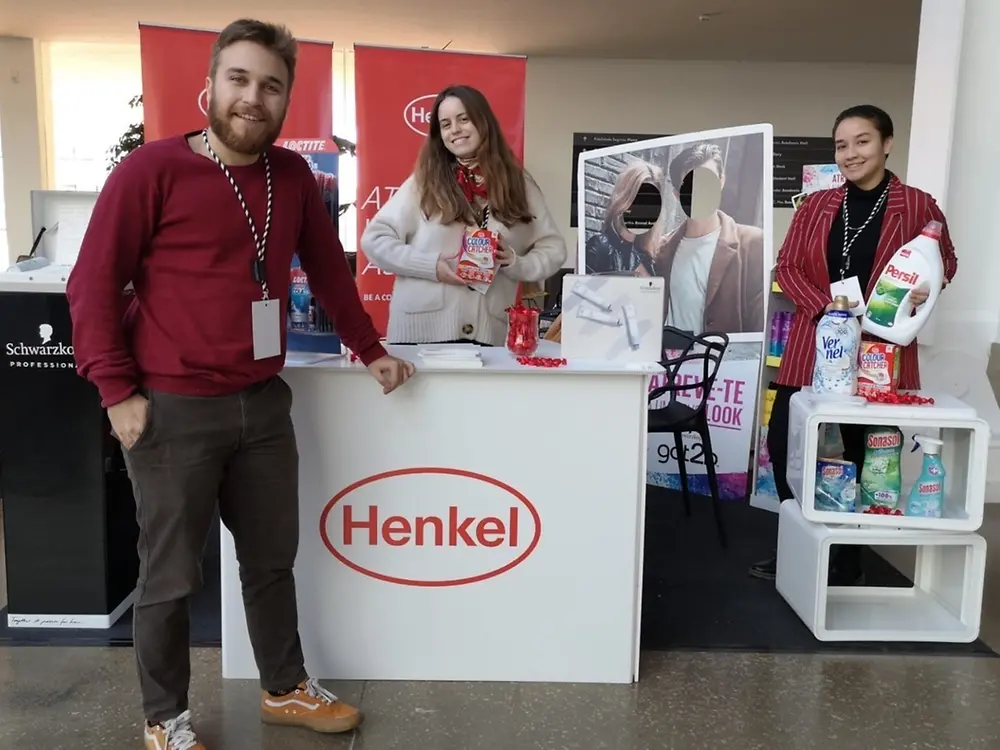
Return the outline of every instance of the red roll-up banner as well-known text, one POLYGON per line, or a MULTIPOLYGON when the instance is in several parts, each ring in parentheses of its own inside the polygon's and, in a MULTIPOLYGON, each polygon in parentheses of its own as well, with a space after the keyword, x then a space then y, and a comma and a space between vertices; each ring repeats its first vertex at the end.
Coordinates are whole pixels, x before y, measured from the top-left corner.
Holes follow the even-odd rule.
POLYGON ((357 200, 358 216, 358 234, 357 281, 362 300, 380 333, 385 333, 394 278, 369 263, 360 247, 360 236, 368 222, 412 172, 419 150, 427 136, 432 105, 438 92, 450 85, 463 84, 477 88, 486 96, 516 156, 523 160, 526 71, 526 59, 521 57, 378 47, 355 45, 355 58, 358 176, 357 200))
MULTIPOLYGON (((212 46, 219 32, 202 30, 150 25, 139 23, 145 141, 151 141, 203 128, 206 124, 207 103, 205 86, 209 68, 212 46)), ((279 145, 285 145, 286 140, 319 140, 325 143, 332 136, 332 44, 300 41, 292 94, 279 145)))

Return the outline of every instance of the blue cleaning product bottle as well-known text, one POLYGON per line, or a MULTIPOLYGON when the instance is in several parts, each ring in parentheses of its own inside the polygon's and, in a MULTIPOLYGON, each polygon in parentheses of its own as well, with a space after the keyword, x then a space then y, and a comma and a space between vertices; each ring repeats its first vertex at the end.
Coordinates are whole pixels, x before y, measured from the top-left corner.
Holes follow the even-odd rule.
POLYGON ((915 435, 913 452, 919 447, 923 450, 923 461, 921 473, 911 489, 905 514, 909 516, 929 518, 940 518, 943 511, 945 471, 940 455, 943 441, 928 436, 915 435))
POLYGON ((303 332, 308 330, 309 326, 310 303, 312 296, 307 276, 296 257, 293 261, 290 271, 289 306, 290 310, 289 318, 290 330, 303 332))

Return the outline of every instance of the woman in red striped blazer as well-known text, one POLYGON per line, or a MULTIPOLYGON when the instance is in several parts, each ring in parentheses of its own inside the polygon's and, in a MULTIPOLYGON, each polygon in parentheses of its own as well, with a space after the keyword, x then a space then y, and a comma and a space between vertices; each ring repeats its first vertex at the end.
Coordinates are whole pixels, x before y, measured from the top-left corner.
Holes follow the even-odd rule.
MULTIPOLYGON (((947 281, 956 273, 957 261, 943 213, 931 195, 903 183, 885 167, 892 148, 893 122, 886 112, 869 104, 848 108, 836 118, 833 130, 836 162, 847 182, 844 187, 811 193, 798 208, 776 262, 776 279, 783 292, 797 306, 794 323, 782 357, 768 429, 768 448, 779 498, 792 498, 786 481, 789 403, 792 394, 812 381, 817 320, 832 306, 830 283, 856 276, 867 298, 892 255, 903 244, 918 235, 931 219, 942 223, 941 251, 947 281)), ((831 566, 831 585, 851 585, 861 578, 859 547, 844 547, 831 566)), ((919 389, 918 348, 916 342, 901 350, 900 388, 919 389)), ((841 425, 845 459, 860 466, 864 457, 863 425, 841 425)), ((771 580, 776 576, 774 557, 751 566, 751 575, 771 580)), ((929 290, 917 289, 910 296, 915 305, 925 302, 929 290)))

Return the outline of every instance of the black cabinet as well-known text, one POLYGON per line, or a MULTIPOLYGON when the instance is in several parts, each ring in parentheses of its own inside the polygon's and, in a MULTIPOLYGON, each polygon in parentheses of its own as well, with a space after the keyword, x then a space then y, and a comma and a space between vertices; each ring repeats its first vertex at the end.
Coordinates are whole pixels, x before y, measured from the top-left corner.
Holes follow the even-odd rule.
POLYGON ((67 299, 63 293, 0 291, 0 440, 0 495, 3 505, 9 625, 25 627, 108 627, 111 613, 120 615, 136 584, 138 566, 136 543, 138 534, 133 497, 119 445, 110 435, 110 427, 96 388, 76 374, 67 299))

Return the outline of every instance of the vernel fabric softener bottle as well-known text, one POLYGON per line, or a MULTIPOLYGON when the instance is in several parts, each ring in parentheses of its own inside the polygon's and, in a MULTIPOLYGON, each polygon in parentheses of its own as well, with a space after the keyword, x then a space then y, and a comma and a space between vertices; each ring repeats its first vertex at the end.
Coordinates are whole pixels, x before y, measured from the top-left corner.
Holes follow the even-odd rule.
POLYGON ((915 435, 914 440, 916 444, 913 449, 921 448, 923 452, 923 460, 921 474, 910 490, 906 511, 907 516, 930 518, 940 518, 943 512, 945 471, 940 455, 943 441, 927 436, 915 435))
POLYGON ((814 393, 833 396, 852 396, 856 394, 857 384, 858 354, 861 340, 860 327, 855 316, 851 314, 849 300, 844 296, 837 296, 830 311, 826 313, 818 323, 815 342, 816 352, 812 387, 814 393))

